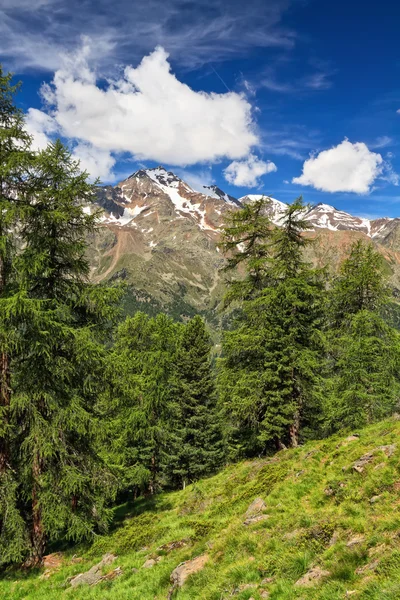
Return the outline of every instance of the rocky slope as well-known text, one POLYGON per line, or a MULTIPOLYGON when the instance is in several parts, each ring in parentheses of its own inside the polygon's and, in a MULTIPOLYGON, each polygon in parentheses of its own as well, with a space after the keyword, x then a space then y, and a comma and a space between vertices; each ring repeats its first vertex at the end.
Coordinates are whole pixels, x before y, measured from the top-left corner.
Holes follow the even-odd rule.
POLYGON ((399 525, 400 481, 400 421, 391 419, 362 430, 308 444, 293 450, 282 451, 272 457, 252 460, 229 466, 214 477, 200 481, 182 491, 157 496, 152 499, 140 499, 116 509, 111 534, 97 537, 92 546, 74 546, 63 552, 52 551, 41 570, 32 572, 9 570, 0 578, 0 597, 6 600, 54 600, 73 598, 77 600, 226 600, 230 599, 245 600, 342 600, 349 597, 372 600, 397 600, 400 596, 400 548, 399 525))
MULTIPOLYGON (((163 310, 181 319, 200 311, 211 320, 217 318, 215 310, 223 293, 224 278, 220 270, 223 260, 217 245, 227 212, 257 199, 260 195, 248 195, 239 199, 234 198, 215 186, 204 186, 201 192, 196 191, 173 173, 159 167, 154 169, 140 170, 115 186, 99 188, 98 203, 103 210, 98 231, 91 248, 92 278, 98 282, 113 278, 123 278, 128 282, 130 291, 126 310, 130 312, 140 307, 150 313, 163 310)), ((372 240, 385 256, 393 286, 400 289, 400 219, 384 219, 370 220, 354 216, 324 203, 307 209, 305 216, 312 226, 311 235, 318 239, 309 258, 319 264, 325 259, 335 270, 353 240, 360 237, 372 240)), ((272 197, 269 210, 271 220, 279 226, 286 204, 272 197)))

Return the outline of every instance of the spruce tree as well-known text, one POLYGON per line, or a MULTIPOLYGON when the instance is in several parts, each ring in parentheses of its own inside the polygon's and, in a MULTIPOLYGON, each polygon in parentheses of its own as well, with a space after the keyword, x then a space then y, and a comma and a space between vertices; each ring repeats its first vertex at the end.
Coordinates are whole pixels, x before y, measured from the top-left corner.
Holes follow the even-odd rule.
POLYGON ((211 361, 212 342, 201 316, 196 316, 186 324, 180 337, 175 363, 175 411, 169 424, 170 430, 170 439, 164 460, 172 483, 176 483, 182 487, 212 472, 221 465, 224 457, 224 449, 221 419, 216 407, 216 393, 211 361))

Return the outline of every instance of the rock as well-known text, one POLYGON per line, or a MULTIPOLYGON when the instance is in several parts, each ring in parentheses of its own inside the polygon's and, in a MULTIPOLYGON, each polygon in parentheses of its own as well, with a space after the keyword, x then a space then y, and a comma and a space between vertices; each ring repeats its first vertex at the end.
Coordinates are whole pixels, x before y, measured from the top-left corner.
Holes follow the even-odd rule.
POLYGON ((386 463, 383 462, 378 464, 374 467, 374 470, 378 470, 386 466, 386 463))
POLYGON ((149 560, 148 558, 142 566, 142 568, 150 568, 154 567, 157 563, 155 559, 151 558, 149 560))
POLYGON ((113 554, 108 553, 103 556, 101 561, 97 564, 93 566, 90 570, 85 573, 81 573, 71 579, 69 582, 72 587, 77 587, 83 585, 95 585, 103 578, 102 571, 101 571, 103 567, 112 564, 116 558, 113 554))
MULTIPOLYGON (((202 570, 209 558, 208 554, 203 554, 191 560, 186 561, 178 565, 172 572, 170 578, 172 585, 172 593, 177 588, 182 587, 187 579, 192 575, 202 570)), ((172 594, 169 596, 171 599, 172 594)))
POLYGON ((255 515, 261 512, 266 509, 266 505, 263 499, 261 498, 256 498, 249 506, 246 512, 246 517, 255 515))
POLYGON ((134 567, 131 569, 132 574, 133 573, 136 573, 140 570, 134 567))
POLYGON ((324 570, 320 567, 317 566, 312 568, 303 576, 295 583, 295 586, 300 587, 309 587, 313 586, 317 584, 324 578, 330 576, 330 571, 324 570))
POLYGON ((265 590, 259 590, 259 591, 261 598, 266 599, 270 597, 270 592, 269 592, 265 590))
POLYGON ((365 541, 365 536, 361 535, 357 535, 350 539, 346 545, 349 548, 362 543, 365 541))
POLYGON ((324 490, 324 494, 329 497, 334 495, 334 490, 331 488, 329 487, 324 490))
POLYGON ((117 567, 117 568, 112 571, 111 571, 102 577, 101 577, 100 581, 109 581, 114 579, 119 576, 123 574, 121 567, 117 567))
POLYGON ((181 540, 169 542, 157 548, 157 550, 162 551, 169 552, 176 549, 179 549, 186 546, 189 542, 189 538, 186 538, 181 540))
POLYGON ((335 531, 332 536, 329 542, 328 546, 330 547, 334 545, 338 541, 340 536, 338 531, 335 531))
POLYGON ((306 470, 302 470, 298 472, 297 472, 295 476, 297 478, 301 476, 305 471, 306 470))
POLYGON ((302 532, 302 530, 300 529, 295 529, 294 531, 288 532, 282 536, 282 540, 291 540, 299 536, 302 532))
POLYGON ((267 577, 263 579, 260 584, 262 586, 272 584, 274 581, 274 577, 267 577))
POLYGON ((353 434, 349 436, 345 439, 345 443, 346 442, 358 441, 360 436, 358 435, 360 434, 353 434))
POLYGON ((375 455, 371 452, 362 456, 361 458, 354 462, 352 468, 359 473, 363 472, 366 465, 370 463, 373 459, 375 455))
POLYGON ((395 453, 396 449, 396 444, 389 444, 391 445, 386 445, 380 446, 376 449, 382 452, 388 457, 390 457, 395 453))
POLYGON ((259 515, 251 517, 250 517, 246 519, 243 523, 245 526, 249 526, 262 521, 269 519, 271 517, 268 515, 259 515))
POLYGON ((347 590, 346 593, 346 597, 350 597, 352 596, 361 593, 357 590, 347 590))
POLYGON ((143 563, 142 568, 151 568, 153 567, 163 559, 161 558, 163 557, 159 556, 155 558, 150 558, 146 560, 144 564, 143 563))
POLYGON ((356 569, 355 573, 359 575, 362 574, 363 574, 369 571, 373 571, 377 568, 379 564, 379 560, 375 560, 368 564, 363 566, 356 569))
POLYGON ((376 495, 372 497, 371 497, 369 501, 371 505, 372 504, 373 504, 379 501, 381 497, 381 495, 376 495))

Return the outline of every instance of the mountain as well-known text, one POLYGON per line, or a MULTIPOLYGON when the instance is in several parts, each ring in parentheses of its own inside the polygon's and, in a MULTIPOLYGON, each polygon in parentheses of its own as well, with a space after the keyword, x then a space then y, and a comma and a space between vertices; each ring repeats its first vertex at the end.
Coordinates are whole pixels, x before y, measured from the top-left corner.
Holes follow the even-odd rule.
MULTIPOLYGON (((116 185, 98 188, 97 204, 103 210, 97 233, 92 241, 90 252, 93 280, 97 282, 118 278, 125 279, 129 289, 125 310, 130 313, 139 308, 151 314, 162 310, 178 318, 184 318, 199 312, 215 323, 222 317, 216 310, 224 291, 224 276, 221 271, 224 261, 218 247, 221 229, 229 212, 261 197, 251 194, 237 199, 215 186, 203 186, 199 192, 173 173, 160 166, 153 169, 141 169, 116 185)), ((355 216, 326 204, 318 204, 307 209, 304 216, 312 227, 308 235, 318 239, 307 257, 316 264, 328 264, 335 272, 353 240, 361 238, 371 239, 385 256, 392 285, 400 290, 400 219, 383 218, 372 220, 355 216)), ((268 210, 271 219, 278 227, 287 205, 272 197, 268 210)))
POLYGON ((44 568, 30 571, 8 569, 0 581, 0 597, 6 600, 50 600, 62 597, 132 600, 199 599, 277 599, 339 600, 349 597, 377 600, 395 600, 399 598, 400 582, 400 546, 398 529, 400 437, 400 422, 393 418, 361 430, 353 435, 344 435, 309 443, 298 448, 228 466, 217 475, 187 486, 185 490, 139 499, 116 508, 110 534, 97 536, 92 545, 77 545, 46 556, 44 568), (74 589, 72 581, 79 573, 81 586, 74 589), (94 566, 101 564, 101 572, 94 566))
POLYGON ((139 170, 114 187, 99 188, 97 202, 104 210, 98 234, 93 242, 91 252, 92 276, 95 281, 102 281, 111 277, 123 277, 131 286, 132 309, 140 307, 146 310, 162 310, 181 317, 190 316, 196 312, 211 312, 221 297, 223 285, 220 269, 224 261, 217 246, 220 228, 228 211, 238 206, 238 202, 216 187, 209 189, 207 195, 196 191, 173 173, 161 167, 153 169, 139 170))

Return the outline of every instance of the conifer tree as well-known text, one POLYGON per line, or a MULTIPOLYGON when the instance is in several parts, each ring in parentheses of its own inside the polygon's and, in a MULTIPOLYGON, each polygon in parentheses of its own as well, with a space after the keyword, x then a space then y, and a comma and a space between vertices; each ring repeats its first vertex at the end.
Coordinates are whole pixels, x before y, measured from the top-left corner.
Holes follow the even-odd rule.
POLYGON ((85 255, 88 234, 93 230, 95 217, 85 213, 81 204, 94 201, 94 188, 66 148, 58 141, 36 156, 33 176, 35 187, 19 230, 23 245, 17 263, 21 281, 20 304, 24 316, 19 326, 19 350, 12 362, 12 422, 15 433, 14 463, 18 474, 18 490, 22 512, 30 540, 29 554, 33 563, 41 561, 47 542, 63 538, 79 540, 91 536, 95 527, 106 528, 109 516, 106 501, 113 491, 113 484, 109 474, 96 452, 96 430, 98 425, 94 409, 97 395, 101 388, 104 352, 100 344, 102 329, 111 317, 118 292, 104 289, 99 295, 88 282, 89 265, 85 255))
POLYGON ((348 258, 343 262, 339 275, 334 282, 330 293, 331 301, 330 320, 328 335, 330 355, 331 378, 327 382, 328 393, 327 422, 331 431, 345 426, 356 427, 365 425, 388 415, 398 408, 400 396, 400 340, 399 333, 388 325, 382 316, 382 311, 390 300, 390 296, 384 274, 384 263, 382 258, 372 245, 358 241, 352 245, 348 258))
MULTIPOLYGON (((111 443, 107 451, 107 459, 119 473, 121 483, 120 490, 132 490, 134 494, 143 492, 153 494, 163 485, 163 469, 162 458, 168 444, 170 418, 173 411, 173 391, 175 367, 174 363, 179 333, 181 326, 162 313, 153 319, 140 312, 133 317, 128 318, 119 326, 116 342, 110 358, 110 377, 112 381, 111 393, 113 398, 111 421, 109 436, 111 443)), ((109 404, 107 394, 102 403, 109 404)))
POLYGON ((320 363, 318 336, 322 315, 321 307, 323 284, 321 274, 309 266, 303 259, 303 247, 311 242, 302 234, 309 227, 302 217, 305 207, 299 198, 287 209, 280 226, 274 230, 270 243, 268 267, 263 287, 253 299, 243 302, 243 313, 236 329, 224 334, 223 353, 220 374, 221 397, 227 413, 233 417, 233 429, 237 431, 237 438, 248 452, 262 452, 271 444, 277 448, 289 443, 294 446, 298 445, 300 430, 319 413, 317 374, 320 363))
POLYGON ((212 472, 223 463, 224 453, 221 419, 216 406, 216 393, 211 363, 212 342, 201 317, 197 315, 185 325, 180 338, 175 363, 175 410, 169 424, 170 430, 170 439, 164 460, 172 483, 176 482, 182 487, 212 472))
POLYGON ((272 228, 272 224, 268 214, 268 210, 271 200, 265 196, 247 204, 240 210, 232 211, 223 230, 220 247, 227 256, 227 261, 224 270, 228 272, 236 271, 244 266, 246 276, 228 281, 228 291, 225 297, 225 305, 229 305, 234 300, 247 300, 253 297, 265 286, 268 273, 270 252, 270 239, 272 228))
POLYGON ((26 533, 17 500, 17 491, 18 483, 12 459, 14 429, 10 421, 10 410, 12 398, 11 379, 11 361, 17 346, 16 325, 20 317, 17 305, 18 289, 17 274, 13 264, 16 252, 15 235, 20 217, 23 213, 28 184, 27 173, 33 157, 30 151, 30 137, 24 129, 24 124, 22 112, 16 108, 14 98, 19 88, 19 84, 13 86, 11 74, 4 73, 0 64, 0 564, 21 559, 26 551, 26 533))

